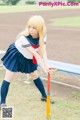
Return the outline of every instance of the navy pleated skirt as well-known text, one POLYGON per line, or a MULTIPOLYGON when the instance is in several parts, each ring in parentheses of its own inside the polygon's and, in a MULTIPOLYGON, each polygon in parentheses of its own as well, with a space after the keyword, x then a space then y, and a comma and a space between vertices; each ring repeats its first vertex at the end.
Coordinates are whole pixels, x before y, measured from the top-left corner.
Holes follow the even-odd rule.
POLYGON ((32 59, 28 59, 23 56, 17 49, 15 46, 14 42, 13 44, 11 44, 5 54, 1 60, 2 60, 4 66, 9 70, 13 72, 17 72, 28 73, 35 72, 33 71, 37 70, 37 66, 39 66, 37 64, 33 64, 33 63, 32 59))

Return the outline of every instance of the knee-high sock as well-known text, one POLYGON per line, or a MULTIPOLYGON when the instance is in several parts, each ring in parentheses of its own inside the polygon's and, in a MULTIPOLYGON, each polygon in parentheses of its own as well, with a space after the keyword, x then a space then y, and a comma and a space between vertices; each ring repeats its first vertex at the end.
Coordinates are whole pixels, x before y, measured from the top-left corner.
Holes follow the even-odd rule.
POLYGON ((6 103, 6 99, 9 87, 10 83, 4 80, 3 80, 1 88, 1 104, 5 104, 6 103))
POLYGON ((47 96, 42 82, 40 78, 38 76, 38 78, 34 80, 34 83, 39 90, 42 96, 46 98, 47 96))

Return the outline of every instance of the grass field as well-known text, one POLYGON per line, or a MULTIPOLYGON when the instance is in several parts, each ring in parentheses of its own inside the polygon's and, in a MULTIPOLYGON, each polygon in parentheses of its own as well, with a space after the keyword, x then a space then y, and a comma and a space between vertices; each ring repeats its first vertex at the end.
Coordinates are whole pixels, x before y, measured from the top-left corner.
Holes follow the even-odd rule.
MULTIPOLYGON (((45 102, 41 102, 40 99, 41 98, 40 94, 32 82, 28 85, 23 83, 25 82, 22 81, 26 80, 26 77, 22 78, 23 79, 19 78, 16 78, 12 83, 10 87, 9 93, 7 99, 7 104, 8 106, 12 106, 14 109, 14 120, 46 120, 46 106, 45 102)), ((68 95, 70 96, 67 96, 67 99, 62 97, 63 98, 56 96, 57 95, 53 93, 55 92, 51 92, 51 99, 54 99, 55 103, 56 104, 51 105, 51 120, 79 120, 80 118, 80 101, 79 103, 80 98, 80 94, 76 92, 75 93, 73 92, 68 95)), ((3 78, 1 76, 0 80, 0 84, 3 78)), ((1 73, 5 73, 3 72, 5 71, 1 72, 1 73)))
POLYGON ((27 5, 21 6, 22 5, 18 6, 0 6, 0 14, 3 13, 10 13, 23 12, 33 11, 37 11, 50 10, 58 10, 71 9, 80 9, 80 6, 76 6, 70 7, 69 6, 63 7, 58 7, 60 6, 56 7, 52 7, 48 6, 49 7, 45 6, 47 7, 36 5, 27 5))
POLYGON ((80 17, 70 17, 68 18, 60 18, 51 20, 51 25, 54 26, 58 26, 71 27, 80 27, 80 17))
MULTIPOLYGON (((14 119, 12 120, 46 120, 45 113, 46 115, 46 105, 45 103, 40 101, 40 97, 41 97, 38 91, 32 82, 30 85, 23 84, 25 83, 22 81, 26 80, 26 76, 22 77, 22 80, 21 78, 19 74, 18 73, 18 77, 15 78, 10 87, 9 93, 7 99, 7 105, 9 106, 13 106, 14 110, 14 119)), ((74 91, 67 96, 67 98, 62 97, 57 95, 53 92, 56 92, 54 91, 51 92, 51 97, 55 102, 55 104, 51 106, 51 120, 79 120, 80 118, 80 92, 74 92, 74 91)), ((62 9, 60 10, 69 9, 80 9, 80 7, 57 7, 53 8, 49 7, 42 7, 31 5, 33 6, 0 6, 0 12, 1 14, 6 13, 13 13, 22 12, 33 11, 50 10, 55 10, 62 9)), ((55 19, 52 21, 56 20, 55 23, 56 21, 55 25, 58 24, 63 24, 64 22, 64 25, 69 24, 70 27, 70 25, 73 20, 74 19, 74 22, 71 24, 77 24, 77 21, 78 23, 80 19, 78 16, 78 18, 65 18, 55 19), (69 23, 70 20, 70 24, 69 23)), ((0 70, 0 86, 3 79, 4 74, 5 74, 3 69, 1 72, 0 70)), ((60 91, 58 90, 56 91, 58 92, 60 91)))

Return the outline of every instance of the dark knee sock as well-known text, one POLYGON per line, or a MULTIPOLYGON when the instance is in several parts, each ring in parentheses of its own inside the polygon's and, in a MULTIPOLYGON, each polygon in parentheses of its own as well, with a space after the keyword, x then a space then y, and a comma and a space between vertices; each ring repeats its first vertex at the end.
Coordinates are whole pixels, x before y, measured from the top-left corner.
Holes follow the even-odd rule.
POLYGON ((39 77, 33 81, 35 82, 34 83, 39 90, 43 97, 47 97, 43 84, 40 78, 39 77))
POLYGON ((1 88, 1 104, 5 104, 6 103, 6 99, 9 87, 10 83, 4 80, 3 80, 1 88))

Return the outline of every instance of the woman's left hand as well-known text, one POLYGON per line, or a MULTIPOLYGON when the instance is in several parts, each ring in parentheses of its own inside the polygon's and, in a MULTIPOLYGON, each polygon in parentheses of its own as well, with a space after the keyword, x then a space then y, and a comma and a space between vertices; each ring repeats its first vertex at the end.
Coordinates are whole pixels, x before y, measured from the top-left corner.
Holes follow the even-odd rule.
POLYGON ((46 68, 47 72, 52 73, 57 71, 57 69, 55 68, 50 67, 46 65, 45 66, 45 70, 46 68))
POLYGON ((50 73, 56 72, 57 70, 57 68, 50 67, 49 70, 50 73))

